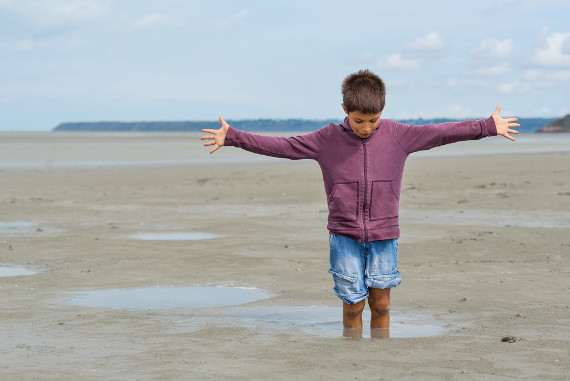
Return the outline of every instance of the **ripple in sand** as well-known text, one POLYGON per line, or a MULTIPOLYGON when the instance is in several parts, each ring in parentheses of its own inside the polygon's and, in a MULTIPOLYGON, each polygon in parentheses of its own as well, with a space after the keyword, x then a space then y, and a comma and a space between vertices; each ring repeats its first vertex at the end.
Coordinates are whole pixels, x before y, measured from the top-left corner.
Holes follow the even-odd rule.
POLYGON ((25 268, 21 267, 4 267, 0 266, 0 277, 8 277, 15 276, 28 275, 32 275, 36 274, 36 273, 25 268))
POLYGON ((258 289, 234 287, 217 287, 206 286, 202 287, 166 287, 123 289, 112 289, 65 293, 72 298, 67 302, 72 305, 92 308, 161 310, 174 309, 188 309, 207 308, 227 306, 234 306, 268 298, 268 294, 258 289))
POLYGON ((175 241, 196 240, 202 240, 211 239, 217 236, 213 234, 203 233, 142 233, 129 236, 132 238, 142 240, 171 240, 175 241))

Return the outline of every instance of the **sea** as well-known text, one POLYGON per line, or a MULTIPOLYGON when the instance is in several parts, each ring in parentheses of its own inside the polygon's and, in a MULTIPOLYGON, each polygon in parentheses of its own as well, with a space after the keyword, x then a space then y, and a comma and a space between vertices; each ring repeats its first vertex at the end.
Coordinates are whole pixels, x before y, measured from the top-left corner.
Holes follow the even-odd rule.
MULTIPOLYGON (((199 137, 204 134, 197 132, 51 132, 0 132, 0 171, 31 169, 61 169, 83 167, 163 165, 205 165, 236 164, 252 162, 268 162, 282 160, 253 154, 233 147, 223 147, 212 155, 208 153, 211 148, 205 147, 199 137)), ((410 158, 447 157, 562 152, 570 152, 570 133, 552 133, 548 134, 530 133, 520 133, 514 142, 502 137, 491 137, 476 141, 460 142, 412 154, 410 158)), ((297 135, 302 133, 272 133, 272 135, 283 136, 297 135)))

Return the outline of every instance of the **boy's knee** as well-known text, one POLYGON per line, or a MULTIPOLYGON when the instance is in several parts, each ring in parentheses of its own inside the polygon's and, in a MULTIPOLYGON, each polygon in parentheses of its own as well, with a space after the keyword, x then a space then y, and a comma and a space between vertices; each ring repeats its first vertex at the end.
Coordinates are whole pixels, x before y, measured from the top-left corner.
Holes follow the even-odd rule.
POLYGON ((387 295, 376 295, 373 293, 371 293, 368 299, 368 302, 371 310, 380 314, 385 314, 389 310, 390 304, 390 299, 389 294, 387 295))
POLYGON ((343 306, 343 315, 348 318, 353 318, 358 317, 363 314, 362 313, 364 309, 365 303, 364 299, 362 301, 352 304, 344 303, 343 306))

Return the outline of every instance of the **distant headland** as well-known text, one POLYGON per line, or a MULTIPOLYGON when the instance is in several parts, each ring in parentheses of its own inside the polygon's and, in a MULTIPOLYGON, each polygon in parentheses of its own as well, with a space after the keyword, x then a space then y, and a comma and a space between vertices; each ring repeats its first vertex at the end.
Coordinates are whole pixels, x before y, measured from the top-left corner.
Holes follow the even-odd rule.
MULTIPOLYGON (((132 122, 110 121, 100 121, 96 122, 71 122, 61 123, 52 130, 54 131, 112 132, 199 132, 203 129, 218 129, 221 124, 217 121, 136 121, 132 122)), ((229 124, 239 130, 274 132, 314 131, 332 122, 337 124, 343 120, 328 119, 318 120, 292 119, 256 119, 252 120, 226 120, 229 124)), ((570 120, 570 114, 564 118, 559 120, 555 118, 519 118, 522 132, 551 132, 543 129, 565 119, 566 132, 569 130, 570 120)), ((409 119, 397 121, 405 124, 418 125, 459 121, 458 119, 439 118, 437 119, 409 119)))
POLYGON ((540 129, 539 128, 538 132, 570 132, 570 114, 569 114, 564 117, 560 119, 554 121, 545 125, 540 129))

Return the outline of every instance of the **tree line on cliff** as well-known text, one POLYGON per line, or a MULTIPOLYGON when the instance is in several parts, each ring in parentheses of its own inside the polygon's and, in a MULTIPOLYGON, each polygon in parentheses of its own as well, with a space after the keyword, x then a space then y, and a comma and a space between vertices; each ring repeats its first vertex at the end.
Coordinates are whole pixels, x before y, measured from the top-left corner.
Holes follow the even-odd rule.
MULTIPOLYGON (((218 121, 135 121, 131 122, 113 121, 100 121, 96 122, 70 122, 62 123, 55 127, 52 131, 129 132, 198 132, 204 129, 217 129, 221 126, 218 121)), ((252 120, 227 120, 229 124, 238 130, 251 131, 279 132, 296 131, 314 131, 332 122, 338 124, 341 120, 270 119, 269 119, 256 119, 252 120)), ((521 126, 521 131, 532 132, 540 131, 545 132, 564 130, 559 128, 547 127, 552 125, 557 126, 565 123, 566 131, 570 131, 570 114, 564 118, 559 120, 555 118, 519 118, 521 126), (567 122, 559 122, 565 120, 567 122)), ((455 119, 438 118, 440 119, 417 119, 397 120, 401 123, 419 125, 459 121, 455 119)))

